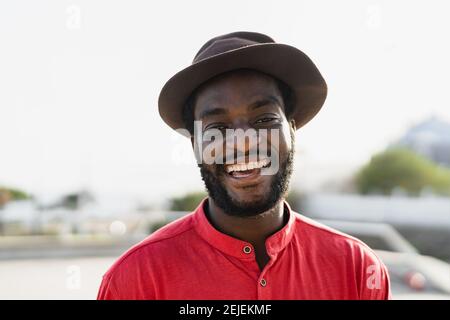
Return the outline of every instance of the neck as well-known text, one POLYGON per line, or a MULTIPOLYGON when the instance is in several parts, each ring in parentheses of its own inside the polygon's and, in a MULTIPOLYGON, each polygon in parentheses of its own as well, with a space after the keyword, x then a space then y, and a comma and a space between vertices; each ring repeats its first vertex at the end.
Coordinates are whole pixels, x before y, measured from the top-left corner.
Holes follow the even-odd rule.
POLYGON ((253 244, 262 243, 271 235, 278 231, 285 225, 287 216, 284 215, 284 205, 282 199, 273 207, 267 211, 255 216, 245 217, 234 216, 225 212, 212 201, 214 200, 209 197, 207 203, 206 210, 206 214, 213 226, 221 232, 233 237, 253 244))

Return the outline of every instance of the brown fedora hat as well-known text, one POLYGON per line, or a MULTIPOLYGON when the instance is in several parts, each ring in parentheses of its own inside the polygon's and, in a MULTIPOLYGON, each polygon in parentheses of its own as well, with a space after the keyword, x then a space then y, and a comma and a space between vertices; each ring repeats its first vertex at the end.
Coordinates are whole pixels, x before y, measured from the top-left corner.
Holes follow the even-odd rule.
POLYGON ((327 86, 325 81, 316 66, 307 55, 295 47, 278 43, 268 36, 260 33, 250 32, 235 32, 213 38, 204 44, 195 56, 191 65, 177 73, 165 83, 159 95, 158 103, 160 116, 173 129, 186 128, 182 118, 182 110, 187 100, 194 90, 206 81, 218 75, 232 70, 243 69, 251 69, 268 74, 286 83, 293 91, 295 98, 295 103, 292 116, 295 121, 297 129, 309 122, 320 110, 327 96, 327 86))

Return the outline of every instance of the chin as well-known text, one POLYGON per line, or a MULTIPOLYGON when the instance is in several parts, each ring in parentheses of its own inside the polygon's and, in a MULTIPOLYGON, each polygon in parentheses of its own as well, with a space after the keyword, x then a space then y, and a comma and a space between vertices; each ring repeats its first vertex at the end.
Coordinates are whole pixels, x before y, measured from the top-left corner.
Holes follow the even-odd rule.
POLYGON ((270 188, 261 185, 256 187, 240 188, 238 191, 234 190, 226 190, 230 196, 236 203, 243 204, 261 203, 266 201, 268 196, 270 188))
POLYGON ((252 194, 254 195, 246 195, 232 196, 230 197, 234 204, 242 208, 248 208, 250 209, 263 206, 264 205, 269 201, 267 194, 263 195, 258 195, 252 194))

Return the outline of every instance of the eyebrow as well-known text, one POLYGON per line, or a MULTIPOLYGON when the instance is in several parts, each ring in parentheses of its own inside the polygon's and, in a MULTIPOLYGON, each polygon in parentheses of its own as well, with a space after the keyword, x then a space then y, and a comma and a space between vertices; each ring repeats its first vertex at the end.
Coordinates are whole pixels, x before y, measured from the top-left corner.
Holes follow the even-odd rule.
MULTIPOLYGON (((258 100, 250 104, 248 107, 250 110, 254 110, 272 103, 281 106, 280 100, 276 98, 277 97, 271 95, 258 100)), ((209 109, 202 111, 199 117, 201 119, 205 118, 205 117, 217 115, 222 115, 227 113, 227 110, 223 108, 212 108, 214 109, 209 109)))
POLYGON ((254 110, 261 107, 265 106, 269 104, 276 104, 280 106, 280 107, 282 106, 279 100, 275 96, 271 95, 266 97, 265 97, 254 102, 249 106, 251 110, 254 110))
POLYGON ((205 117, 217 115, 222 115, 227 113, 225 109, 223 108, 216 108, 212 109, 209 109, 202 111, 199 117, 201 119, 205 118, 205 117))

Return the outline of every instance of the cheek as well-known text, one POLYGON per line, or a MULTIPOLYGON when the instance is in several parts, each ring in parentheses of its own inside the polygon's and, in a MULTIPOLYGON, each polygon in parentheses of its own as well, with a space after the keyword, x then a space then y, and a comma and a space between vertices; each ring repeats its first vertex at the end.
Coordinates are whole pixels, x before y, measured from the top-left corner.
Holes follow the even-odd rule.
POLYGON ((279 155, 282 157, 291 150, 292 140, 291 134, 290 127, 287 122, 281 126, 280 127, 280 128, 275 131, 268 136, 268 140, 272 149, 273 147, 274 149, 279 151, 279 155))
POLYGON ((201 150, 199 150, 200 156, 200 160, 204 163, 208 165, 217 164, 223 164, 224 162, 224 154, 225 148, 222 139, 218 138, 211 142, 203 142, 201 148, 201 150))
POLYGON ((286 120, 286 123, 282 126, 282 130, 280 136, 280 142, 281 144, 281 139, 285 145, 287 149, 290 149, 291 147, 292 142, 291 133, 291 128, 288 122, 286 120))
POLYGON ((216 181, 214 181, 212 182, 216 182, 218 181, 216 180, 221 180, 224 178, 223 173, 216 165, 211 165, 203 164, 202 166, 202 170, 210 176, 208 177, 215 179, 216 181))

